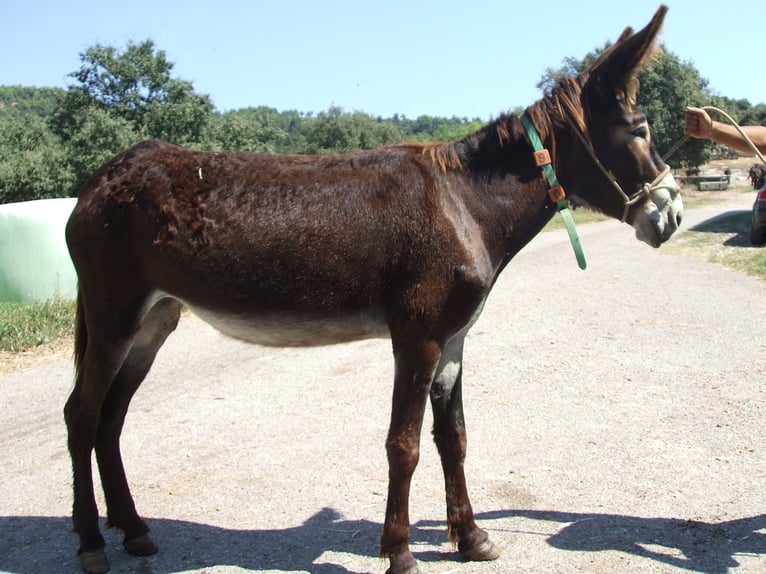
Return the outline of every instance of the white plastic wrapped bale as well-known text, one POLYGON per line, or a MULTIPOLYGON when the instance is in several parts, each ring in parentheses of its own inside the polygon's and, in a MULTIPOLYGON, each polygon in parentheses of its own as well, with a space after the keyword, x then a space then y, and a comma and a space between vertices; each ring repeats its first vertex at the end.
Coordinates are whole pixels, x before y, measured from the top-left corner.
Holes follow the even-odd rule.
POLYGON ((32 301, 47 300, 56 296, 71 299, 76 298, 77 278, 65 241, 65 226, 77 200, 73 198, 58 198, 0 205, 0 300, 11 301, 32 301))

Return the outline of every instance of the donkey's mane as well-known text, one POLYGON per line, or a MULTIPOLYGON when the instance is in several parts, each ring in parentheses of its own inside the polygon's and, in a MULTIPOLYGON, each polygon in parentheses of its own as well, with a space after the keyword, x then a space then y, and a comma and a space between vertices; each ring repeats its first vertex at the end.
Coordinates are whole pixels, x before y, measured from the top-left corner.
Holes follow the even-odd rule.
MULTIPOLYGON (((477 148, 480 141, 492 147, 502 148, 513 142, 525 137, 523 128, 516 114, 503 114, 498 118, 491 121, 480 130, 462 139, 448 142, 411 142, 400 145, 420 152, 422 156, 429 158, 442 172, 464 169, 464 148, 477 148)), ((550 94, 531 106, 527 110, 543 141, 549 140, 552 155, 556 153, 555 128, 566 125, 565 115, 570 117, 581 129, 585 130, 585 119, 580 98, 584 81, 583 74, 575 78, 563 78, 550 94)))
MULTIPOLYGON (((560 78, 551 93, 526 109, 542 140, 549 142, 550 151, 555 157, 557 150, 557 143, 555 138, 556 128, 565 127, 568 120, 574 123, 583 133, 588 134, 587 118, 590 114, 582 105, 582 91, 590 75, 587 71, 572 77, 560 78)), ((489 138, 490 142, 502 147, 525 136, 522 127, 515 114, 503 114, 498 118, 491 121, 482 129, 459 140, 447 142, 410 142, 402 145, 411 149, 419 150, 423 156, 428 157, 442 172, 464 169, 462 145, 484 138, 489 138)), ((629 113, 634 108, 639 87, 639 80, 635 74, 628 77, 615 95, 622 101, 629 113)), ((662 51, 662 45, 657 45, 647 52, 638 67, 645 67, 657 61, 662 51)), ((613 49, 616 43, 602 53, 599 60, 606 57, 613 49)), ((632 29, 627 28, 621 38, 632 34, 632 29)))

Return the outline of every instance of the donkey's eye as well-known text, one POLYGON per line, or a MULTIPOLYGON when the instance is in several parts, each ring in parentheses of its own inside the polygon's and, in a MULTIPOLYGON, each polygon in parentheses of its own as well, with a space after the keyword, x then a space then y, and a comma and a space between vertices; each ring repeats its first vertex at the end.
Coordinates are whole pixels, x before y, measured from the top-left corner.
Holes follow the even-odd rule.
POLYGON ((632 134, 636 137, 645 139, 648 137, 649 133, 648 127, 646 125, 642 125, 632 130, 632 134))

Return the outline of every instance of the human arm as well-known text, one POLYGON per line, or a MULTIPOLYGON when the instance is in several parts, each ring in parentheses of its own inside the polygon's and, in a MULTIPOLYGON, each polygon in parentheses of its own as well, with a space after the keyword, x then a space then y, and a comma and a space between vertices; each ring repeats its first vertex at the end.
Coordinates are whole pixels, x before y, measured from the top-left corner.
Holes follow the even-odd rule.
MULTIPOLYGON (((734 126, 713 120, 703 108, 687 107, 685 118, 685 134, 696 138, 709 139, 721 144, 740 151, 747 152, 753 151, 747 142, 734 126)), ((766 152, 766 126, 741 126, 742 130, 761 152, 766 152)))

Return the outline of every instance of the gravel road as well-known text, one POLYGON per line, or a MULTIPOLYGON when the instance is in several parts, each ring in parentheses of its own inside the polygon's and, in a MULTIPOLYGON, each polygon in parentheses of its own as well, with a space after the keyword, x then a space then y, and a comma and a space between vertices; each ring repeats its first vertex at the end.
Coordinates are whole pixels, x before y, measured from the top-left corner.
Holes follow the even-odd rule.
MULTIPOLYGON (((412 545, 425 573, 575 573, 766 572, 766 392, 762 385, 766 371, 766 300, 762 281, 695 259, 654 250, 636 241, 628 227, 609 221, 580 229, 590 268, 580 272, 563 231, 541 234, 507 268, 467 341, 464 396, 469 435, 468 476, 475 512, 504 554, 494 563, 460 563, 446 542, 442 480, 437 456, 426 431, 411 498, 412 545)), ((161 552, 150 559, 129 558, 122 550, 120 533, 107 532, 112 573, 161 573, 308 572, 321 574, 384 573, 388 565, 376 556, 384 510, 387 472, 384 446, 393 373, 389 342, 376 340, 331 347, 282 350, 249 346, 223 337, 193 317, 187 317, 167 343, 132 406, 123 437, 123 452, 139 510, 148 518, 161 552)), ((1 377, 0 390, 0 571, 24 574, 79 572, 76 536, 70 532, 71 478, 62 410, 73 376, 69 361, 56 361, 1 377)), ((685 228, 728 210, 749 209, 750 194, 741 194, 727 204, 687 212, 685 228)))

